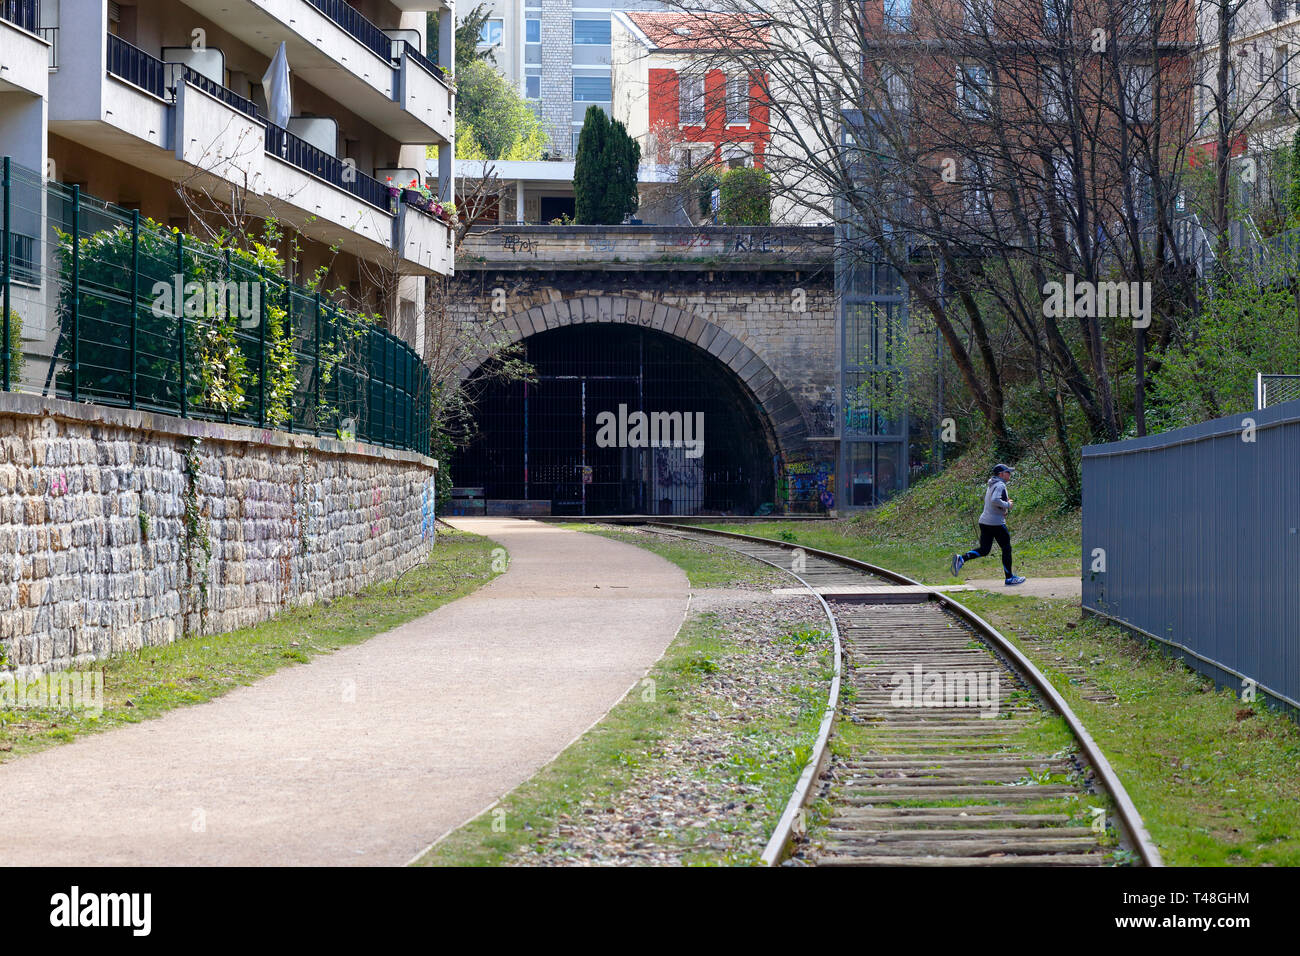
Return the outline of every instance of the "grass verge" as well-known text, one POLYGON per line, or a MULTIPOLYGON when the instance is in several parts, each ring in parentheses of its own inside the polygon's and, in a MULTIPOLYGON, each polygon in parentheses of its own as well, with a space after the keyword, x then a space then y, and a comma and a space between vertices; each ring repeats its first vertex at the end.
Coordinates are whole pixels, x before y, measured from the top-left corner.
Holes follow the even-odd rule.
POLYGON ((85 711, 44 708, 0 710, 0 762, 70 741, 82 735, 153 718, 177 707, 210 700, 289 665, 309 662, 313 657, 362 641, 429 612, 478 588, 493 577, 491 552, 496 545, 484 537, 442 529, 429 560, 397 581, 373 585, 353 596, 292 609, 258 625, 225 634, 192 637, 166 646, 148 647, 96 663, 104 675, 103 713, 96 717, 85 711))
POLYGON ((785 574, 727 548, 696 541, 676 539, 648 531, 575 523, 564 525, 568 529, 590 533, 639 546, 655 553, 675 564, 685 572, 692 588, 737 587, 768 588, 787 587, 798 583, 785 574))
POLYGON ((1157 645, 1137 640, 1120 628, 1091 617, 1081 620, 1077 604, 974 591, 960 600, 991 622, 1027 654, 1060 691, 1111 760, 1169 866, 1300 865, 1300 728, 1289 718, 1258 703, 1248 704, 1161 652, 1157 645))

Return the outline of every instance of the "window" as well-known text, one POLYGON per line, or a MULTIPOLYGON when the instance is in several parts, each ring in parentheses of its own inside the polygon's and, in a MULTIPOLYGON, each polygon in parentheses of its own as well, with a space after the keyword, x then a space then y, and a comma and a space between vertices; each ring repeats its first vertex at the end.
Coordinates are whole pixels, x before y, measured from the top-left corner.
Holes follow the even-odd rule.
POLYGON ((991 92, 988 66, 974 65, 967 64, 958 67, 956 84, 959 110, 966 116, 986 116, 990 113, 991 103, 991 92))
POLYGON ((987 212, 989 204, 989 180, 986 162, 980 158, 966 159, 964 171, 964 202, 967 214, 971 216, 981 216, 987 212))
POLYGON ((1136 35, 1144 34, 1150 31, 1153 24, 1152 0, 1128 0, 1121 13, 1123 34, 1136 35))
POLYGON ((1064 85, 1061 75, 1055 69, 1049 68, 1042 77, 1042 115, 1045 120, 1051 122, 1061 122, 1067 117, 1066 101, 1064 85))
POLYGON ((593 102, 610 102, 612 98, 610 75, 603 76, 573 76, 573 97, 574 101, 593 102))
POLYGON ((993 32, 993 21, 990 6, 988 0, 962 0, 964 29, 968 32, 978 34, 993 32))
POLYGON ((702 125, 705 120, 704 93, 704 78, 700 76, 683 75, 679 74, 679 122, 683 125, 702 125))
POLYGON ((1154 192, 1152 179, 1145 168, 1136 161, 1131 171, 1131 182, 1133 193, 1133 203, 1135 215, 1139 222, 1151 222, 1154 218, 1154 192))
POLYGON ((720 148, 721 157, 724 163, 731 169, 753 165, 753 156, 751 148, 741 144, 729 144, 720 148))
POLYGON ((578 151, 578 147, 581 129, 575 129, 572 131, 571 142, 572 157, 576 157, 578 151))
POLYGON ((672 148, 672 157, 675 164, 691 168, 701 167, 712 162, 714 154, 714 146, 706 145, 679 145, 672 148))
POLYGON ((884 0, 884 22, 886 29, 894 32, 905 31, 910 28, 911 10, 911 0, 884 0))
POLYGON ((530 99, 540 99, 541 95, 540 90, 541 75, 537 74, 534 74, 525 76, 525 98, 530 99))
POLYGON ((1287 114, 1291 102, 1289 76, 1289 54, 1286 47, 1278 47, 1275 52, 1276 69, 1274 73, 1275 96, 1274 109, 1277 114, 1287 114))
POLYGON ((526 33, 525 42, 530 43, 540 43, 541 37, 541 20, 538 18, 527 18, 525 22, 526 24, 526 33))
POLYGON ((886 100, 885 107, 896 112, 907 112, 910 108, 910 94, 903 74, 897 69, 893 67, 883 67, 882 72, 886 100))
POLYGON ((1127 67, 1124 74, 1125 116, 1130 120, 1150 120, 1152 116, 1152 70, 1150 66, 1137 65, 1127 67))
POLYGON ((578 45, 609 45, 611 41, 611 24, 609 20, 584 20, 574 19, 573 24, 573 44, 578 45))
POLYGON ((38 247, 35 238, 10 231, 10 250, 13 281, 39 286, 41 282, 41 271, 38 267, 36 256, 38 247))
POLYGON ((748 124, 750 120, 749 116, 751 103, 749 78, 747 74, 727 77, 727 124, 748 124))
POLYGON ((499 19, 492 19, 484 22, 481 28, 478 46, 488 46, 497 45, 502 42, 503 26, 503 20, 499 19))
POLYGON ((1044 0, 1043 8, 1044 12, 1044 26, 1045 32, 1052 34, 1059 32, 1062 24, 1070 20, 1069 0, 1044 0))

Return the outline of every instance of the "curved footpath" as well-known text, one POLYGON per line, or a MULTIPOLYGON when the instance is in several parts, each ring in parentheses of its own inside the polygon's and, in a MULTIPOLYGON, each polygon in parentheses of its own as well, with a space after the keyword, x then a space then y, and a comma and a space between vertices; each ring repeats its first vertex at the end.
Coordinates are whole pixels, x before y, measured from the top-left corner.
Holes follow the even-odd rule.
POLYGON ((102 733, 0 766, 0 863, 25 865, 218 864, 400 865, 533 774, 602 716, 661 655, 682 623, 689 587, 683 572, 653 553, 626 544, 533 522, 504 519, 454 519, 454 526, 493 538, 511 551, 509 571, 476 592, 415 621, 302 666, 290 667, 213 701, 172 711, 159 719, 102 733))

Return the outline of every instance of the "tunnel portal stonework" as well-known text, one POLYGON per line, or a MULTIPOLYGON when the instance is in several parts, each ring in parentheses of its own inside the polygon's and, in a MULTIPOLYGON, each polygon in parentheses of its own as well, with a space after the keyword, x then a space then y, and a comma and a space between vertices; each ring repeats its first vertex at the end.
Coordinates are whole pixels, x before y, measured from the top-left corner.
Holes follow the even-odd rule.
POLYGON ((838 347, 831 229, 800 227, 517 226, 472 231, 462 247, 452 294, 453 307, 462 320, 482 325, 489 340, 516 342, 548 330, 584 323, 631 323, 681 339, 711 354, 744 384, 771 430, 776 449, 789 471, 801 472, 812 464, 836 461, 835 400, 838 378, 838 347))

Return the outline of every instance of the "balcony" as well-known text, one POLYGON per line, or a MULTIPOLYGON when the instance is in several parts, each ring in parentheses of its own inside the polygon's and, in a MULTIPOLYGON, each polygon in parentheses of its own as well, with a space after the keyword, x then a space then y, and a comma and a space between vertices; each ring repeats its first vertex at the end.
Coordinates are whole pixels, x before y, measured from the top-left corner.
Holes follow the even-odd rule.
POLYGON ((0 92, 18 91, 39 97, 45 96, 48 84, 48 74, 51 52, 50 44, 38 34, 36 0, 0 0, 0 92))
POLYGON ((436 273, 451 275, 453 271, 454 250, 451 227, 429 214, 401 202, 397 208, 395 243, 405 261, 421 263, 436 273))
POLYGON ((285 43, 291 72, 402 144, 449 144, 455 128, 451 110, 453 93, 435 66, 431 71, 421 64, 418 70, 406 49, 397 49, 391 36, 343 0, 253 0, 235 5, 228 0, 182 0, 186 5, 270 59, 281 41, 285 43))
POLYGON ((108 155, 126 158, 130 165, 218 198, 237 187, 255 215, 271 214, 310 237, 370 261, 386 263, 395 251, 404 258, 402 271, 428 275, 450 260, 443 252, 447 227, 439 222, 425 228, 426 236, 418 241, 401 235, 386 185, 291 131, 271 123, 255 104, 183 63, 166 62, 110 34, 101 48, 105 72, 95 87, 78 86, 80 103, 61 103, 62 113, 51 117, 51 131, 108 155), (422 258, 405 258, 408 249, 422 258))

